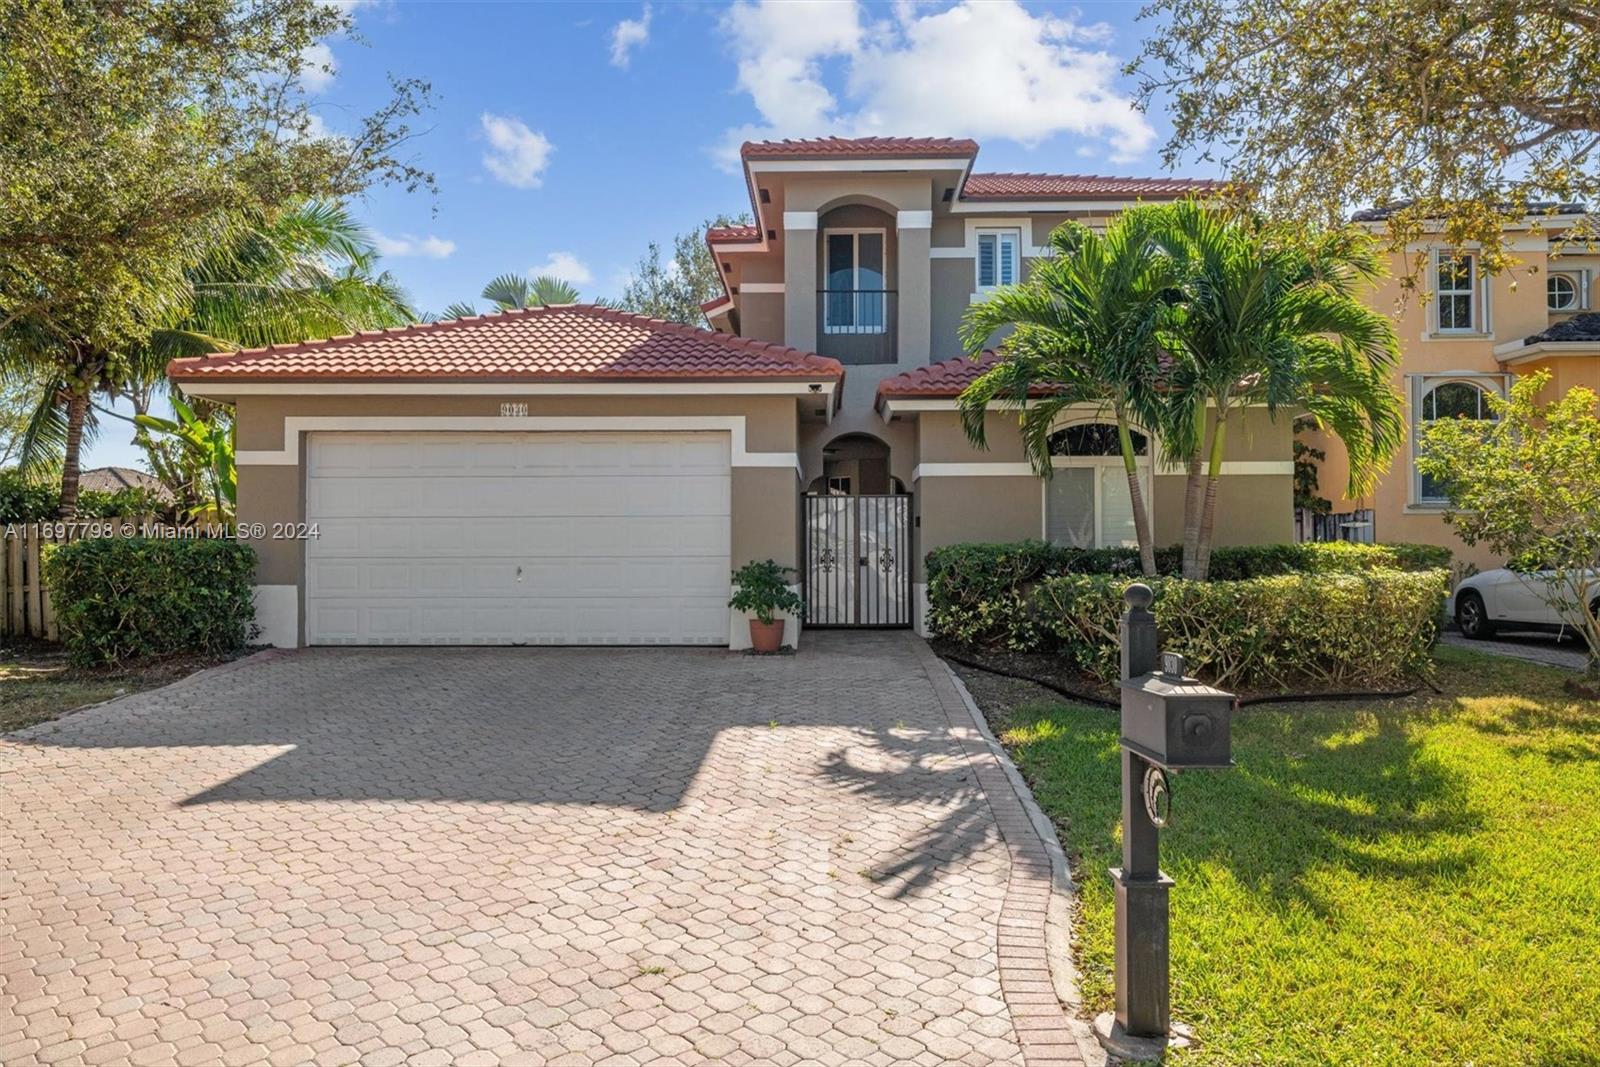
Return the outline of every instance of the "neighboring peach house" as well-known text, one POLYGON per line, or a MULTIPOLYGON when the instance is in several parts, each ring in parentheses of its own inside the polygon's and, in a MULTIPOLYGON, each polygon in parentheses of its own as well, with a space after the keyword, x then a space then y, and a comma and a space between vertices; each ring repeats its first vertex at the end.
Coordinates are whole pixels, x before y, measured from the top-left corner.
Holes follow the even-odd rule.
MULTIPOLYGON (((994 287, 1024 278, 1053 228, 1067 218, 1099 223, 1133 204, 1211 191, 1209 181, 973 172, 977 144, 955 139, 828 139, 745 144, 744 171, 755 224, 708 233, 727 293, 704 308, 715 333, 586 305, 511 312, 172 363, 168 372, 184 391, 237 405, 240 522, 259 550, 257 605, 265 640, 276 645, 393 643, 748 644, 745 618, 727 609, 730 568, 768 557, 796 570, 808 610, 788 628, 793 642, 804 625, 921 627, 927 551, 949 543, 1044 537, 1088 547, 1130 543, 1127 483, 1098 413, 1085 409, 1062 418, 1055 477, 1042 481, 1025 462, 1012 414, 991 414, 988 451, 973 448, 961 430, 954 399, 981 367, 963 356, 956 332, 964 311, 994 287)), ((1293 539, 1292 425, 1253 408, 1230 439, 1217 522, 1219 543, 1279 542, 1293 539)), ((1140 436, 1158 542, 1180 540, 1182 477, 1161 465, 1158 441, 1140 436)))
MULTIPOLYGON (((1348 467, 1341 447, 1321 434, 1304 434, 1302 440, 1326 451, 1329 459, 1319 465, 1320 495, 1331 500, 1334 512, 1371 526, 1368 536, 1380 541, 1422 542, 1449 546, 1461 562, 1488 569, 1503 563, 1482 546, 1467 548, 1443 521, 1446 502, 1438 486, 1415 467, 1419 428, 1432 418, 1476 418, 1487 414, 1487 395, 1504 395, 1514 377, 1542 369, 1552 373, 1547 399, 1579 384, 1600 390, 1600 313, 1595 312, 1600 253, 1582 242, 1553 250, 1561 235, 1584 211, 1580 205, 1532 205, 1529 216, 1507 234, 1509 249, 1522 263, 1497 277, 1484 274, 1476 248, 1451 248, 1437 239, 1420 241, 1392 256, 1390 275, 1371 296, 1373 307, 1395 313, 1404 358, 1393 379, 1407 406, 1408 438, 1389 470, 1369 496, 1354 500, 1344 497, 1348 467), (1401 281, 1419 255, 1424 266, 1419 290, 1402 300, 1401 281)), ((1381 209, 1358 213, 1355 220, 1381 234, 1386 216, 1381 209)))

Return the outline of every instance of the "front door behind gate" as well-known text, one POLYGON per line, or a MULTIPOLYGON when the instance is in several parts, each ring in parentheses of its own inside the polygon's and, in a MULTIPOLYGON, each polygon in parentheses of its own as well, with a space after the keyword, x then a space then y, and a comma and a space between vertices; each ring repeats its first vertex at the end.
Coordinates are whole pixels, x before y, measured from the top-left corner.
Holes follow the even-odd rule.
POLYGON ((805 570, 805 624, 813 626, 904 627, 911 626, 912 520, 910 495, 873 495, 849 496, 808 494, 803 497, 806 539, 805 570))

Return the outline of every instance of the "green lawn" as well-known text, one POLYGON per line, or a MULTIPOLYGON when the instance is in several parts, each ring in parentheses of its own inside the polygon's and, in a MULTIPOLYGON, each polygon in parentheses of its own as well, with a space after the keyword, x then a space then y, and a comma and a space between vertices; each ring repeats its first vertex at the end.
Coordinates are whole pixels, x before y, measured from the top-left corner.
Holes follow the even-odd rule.
MULTIPOLYGON (((1202 1044, 1177 1062, 1217 1064, 1600 1064, 1600 705, 1564 696, 1561 671, 1441 647, 1436 681, 1446 691, 1394 702, 1291 704, 1243 709, 1234 719, 1235 770, 1181 774, 1174 783, 1174 826, 1163 834, 1163 868, 1173 876, 1173 1000, 1175 1017, 1195 1027, 1202 1044)), ((1080 962, 1086 995, 1095 1011, 1111 1007, 1112 899, 1106 869, 1118 860, 1117 714, 1030 698, 1021 704, 985 700, 1007 745, 1072 852, 1081 892, 1080 962)))
POLYGON ((179 656, 107 668, 73 668, 67 662, 64 652, 57 646, 30 644, 21 646, 0 646, 0 734, 48 721, 77 708, 141 690, 163 686, 230 657, 179 656))

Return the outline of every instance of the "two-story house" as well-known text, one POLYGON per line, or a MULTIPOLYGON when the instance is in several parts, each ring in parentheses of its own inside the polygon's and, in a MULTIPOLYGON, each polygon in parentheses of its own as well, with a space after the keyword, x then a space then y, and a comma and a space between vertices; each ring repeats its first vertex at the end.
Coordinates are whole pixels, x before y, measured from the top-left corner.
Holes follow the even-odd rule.
MULTIPOLYGON (((1520 262, 1514 269, 1492 276, 1483 270, 1478 249, 1449 247, 1436 233, 1392 254, 1389 275, 1371 295, 1372 306, 1395 315, 1403 356, 1393 378, 1407 405, 1408 440, 1369 496, 1355 500, 1343 497, 1348 467, 1340 444, 1314 432, 1301 438, 1328 455, 1319 466, 1320 491, 1340 519, 1363 527, 1364 539, 1429 543, 1450 546, 1459 560, 1484 568, 1502 565, 1485 547, 1465 547, 1443 520, 1447 502, 1441 487, 1416 468, 1420 429, 1432 419, 1490 417, 1487 396, 1504 396, 1515 376, 1545 369, 1552 377, 1544 398, 1551 399, 1580 384, 1600 391, 1600 314, 1596 314, 1600 253, 1584 240, 1561 245, 1561 237, 1584 211, 1579 205, 1534 205, 1525 219, 1507 233, 1507 248, 1520 262), (1403 279, 1416 279, 1415 289, 1403 289, 1403 279)), ((1386 213, 1375 209, 1356 214, 1356 221, 1381 234, 1386 213)))
MULTIPOLYGON (((705 308, 714 330, 661 322, 598 305, 573 305, 499 313, 173 362, 168 374, 187 393, 234 404, 237 424, 238 521, 257 551, 256 606, 263 641, 274 644, 749 644, 745 618, 729 609, 730 569, 768 557, 796 570, 811 625, 914 626, 925 597, 924 554, 942 544, 1044 537, 1084 546, 1123 545, 1133 540, 1127 481, 1100 414, 1087 408, 1062 419, 1054 477, 1041 480, 1025 461, 1012 413, 991 414, 988 450, 973 448, 961 429, 955 399, 981 368, 962 354, 957 329, 965 310, 995 287, 1022 279, 1061 220, 1102 221, 1129 205, 1207 191, 1210 183, 1186 180, 973 172, 979 146, 970 140, 874 138, 753 143, 742 151, 753 225, 709 234, 727 293, 705 308)), ((1252 409, 1229 436, 1217 521, 1217 543, 1281 542, 1293 538, 1291 425, 1252 409)), ((1181 540, 1183 476, 1160 462, 1159 441, 1141 434, 1143 472, 1158 544, 1181 540)))
MULTIPOLYGON (((974 449, 960 427, 955 399, 984 366, 964 356, 958 333, 963 313, 995 287, 1023 279, 1055 227, 1069 219, 1096 225, 1136 203, 1169 200, 1214 189, 1205 180, 975 172, 978 144, 969 140, 912 138, 828 139, 746 143, 741 156, 755 224, 708 233, 727 293, 705 306, 718 331, 785 344, 838 360, 846 369, 840 410, 830 421, 802 426, 799 447, 806 501, 804 569, 813 622, 904 620, 895 592, 861 563, 878 543, 895 544, 902 510, 911 525, 912 572, 906 575, 913 609, 923 598, 923 558, 928 550, 951 543, 1045 537, 1088 547, 1132 544, 1131 506, 1114 439, 1090 408, 1063 422, 1053 478, 1039 480, 1024 458, 1013 414, 991 415, 987 450, 974 449), (901 511, 886 510, 880 495, 904 495, 901 511)), ((1294 539, 1290 420, 1252 409, 1229 447, 1218 510, 1218 543, 1258 543, 1294 539)), ((1146 441, 1147 494, 1158 545, 1181 541, 1183 475, 1157 460, 1154 440, 1146 441)))

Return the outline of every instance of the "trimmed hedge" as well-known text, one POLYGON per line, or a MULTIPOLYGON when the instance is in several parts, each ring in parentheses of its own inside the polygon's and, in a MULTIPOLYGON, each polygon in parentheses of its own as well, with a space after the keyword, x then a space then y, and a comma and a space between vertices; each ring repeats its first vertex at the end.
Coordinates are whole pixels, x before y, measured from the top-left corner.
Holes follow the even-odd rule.
MULTIPOLYGON (((1185 654, 1191 668, 1216 684, 1257 691, 1303 688, 1381 688, 1407 683, 1425 671, 1449 582, 1449 551, 1434 546, 1312 543, 1217 549, 1213 557, 1213 581, 1194 582, 1168 576, 1151 579, 1165 649, 1185 654)), ((1103 684, 1116 681, 1118 624, 1125 586, 1140 578, 1136 553, 1126 550, 1080 550, 1032 542, 949 546, 929 554, 929 632, 963 644, 1062 655, 1075 670, 1103 684)), ((1176 548, 1157 554, 1161 571, 1176 572, 1176 548)))
POLYGON ((215 654, 241 649, 251 635, 254 612, 252 594, 255 552, 249 545, 233 540, 185 539, 87 539, 47 548, 42 567, 62 638, 72 661, 81 665, 110 664, 139 657, 185 653, 215 654))
MULTIPOLYGON (((1163 650, 1184 654, 1189 669, 1221 687, 1251 691, 1382 689, 1408 686, 1426 673, 1449 583, 1448 571, 1371 571, 1360 574, 1287 575, 1220 582, 1197 582, 1163 577, 1151 581, 1163 650)), ((1117 628, 1128 579, 1103 575, 1065 575, 1044 580, 1033 593, 1029 606, 1038 645, 1063 655, 1082 674, 1108 685, 1118 680, 1117 628)))

